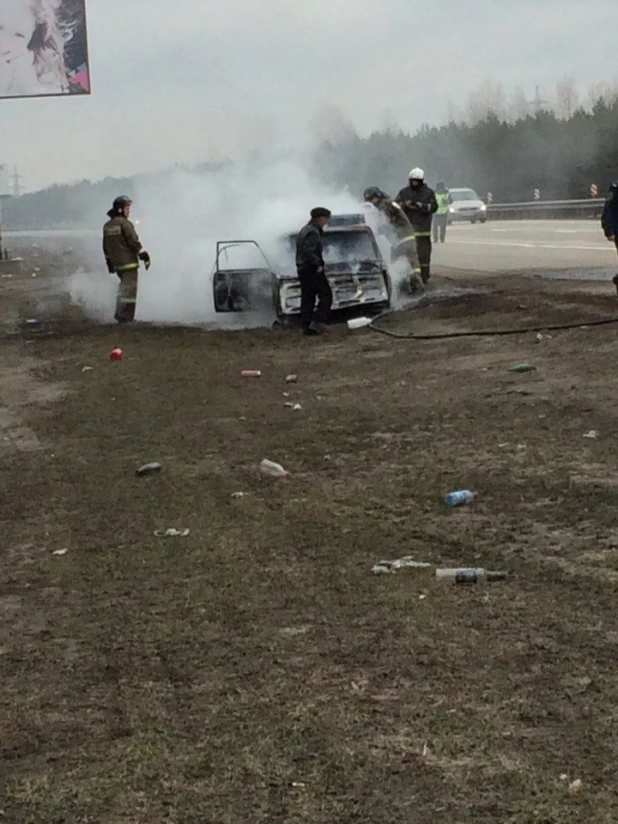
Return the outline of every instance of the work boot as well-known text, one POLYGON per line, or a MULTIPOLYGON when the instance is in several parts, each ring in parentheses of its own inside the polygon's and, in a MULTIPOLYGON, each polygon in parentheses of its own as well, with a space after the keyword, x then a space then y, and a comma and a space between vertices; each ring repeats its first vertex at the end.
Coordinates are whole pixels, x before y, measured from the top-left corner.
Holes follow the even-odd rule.
POLYGON ((319 334, 322 334, 329 331, 329 328, 327 324, 320 322, 314 321, 309 328, 315 331, 319 334))
POLYGON ((616 274, 612 279, 613 282, 616 287, 618 293, 618 274, 616 274))
POLYGON ((312 325, 308 327, 303 327, 302 331, 303 335, 310 336, 317 336, 321 334, 318 330, 314 328, 312 323, 312 325))

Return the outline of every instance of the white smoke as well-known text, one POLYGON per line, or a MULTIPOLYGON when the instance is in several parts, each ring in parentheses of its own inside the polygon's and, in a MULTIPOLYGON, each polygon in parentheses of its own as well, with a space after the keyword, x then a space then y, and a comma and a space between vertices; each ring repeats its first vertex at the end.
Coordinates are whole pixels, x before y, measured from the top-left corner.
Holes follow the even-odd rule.
MULTIPOLYGON (((373 230, 381 253, 388 266, 392 286, 391 307, 395 310, 399 310, 411 305, 414 301, 406 287, 410 277, 410 267, 406 257, 401 257, 391 260, 392 245, 387 238, 389 224, 385 216, 374 207, 367 205, 365 210, 366 220, 373 230)), ((416 299, 421 296, 417 294, 416 299)))
MULTIPOLYGON (((308 220, 310 208, 320 205, 328 207, 334 213, 358 212, 361 204, 352 195, 317 182, 298 164, 290 161, 280 161, 256 168, 243 164, 206 175, 178 169, 163 178, 138 183, 132 213, 142 242, 152 257, 152 266, 148 272, 141 270, 136 318, 143 321, 226 326, 238 324, 245 326, 268 324, 273 318, 216 314, 213 307, 212 276, 217 240, 257 240, 272 265, 291 267, 290 274, 295 272, 293 257, 284 256, 280 239, 298 230, 308 220)), ((97 258, 89 262, 93 271, 76 273, 70 284, 71 297, 93 318, 112 317, 117 278, 107 273, 101 254, 97 248, 97 258)), ((265 266, 256 249, 230 249, 227 262, 229 266, 265 266)))

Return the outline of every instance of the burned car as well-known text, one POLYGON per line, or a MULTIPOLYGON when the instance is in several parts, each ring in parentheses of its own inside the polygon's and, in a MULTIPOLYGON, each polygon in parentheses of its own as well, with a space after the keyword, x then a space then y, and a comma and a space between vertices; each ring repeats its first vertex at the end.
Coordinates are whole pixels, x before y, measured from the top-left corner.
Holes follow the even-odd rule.
MULTIPOLYGON (((300 286, 295 267, 295 251, 296 233, 280 239, 279 249, 282 260, 273 266, 258 243, 253 240, 233 240, 217 242, 216 261, 213 276, 214 307, 217 312, 233 312, 274 310, 280 322, 293 321, 300 316, 300 286), (253 265, 231 267, 229 261, 231 248, 246 254, 252 252, 253 265), (256 256, 262 265, 255 265, 256 256)), ((366 224, 363 215, 339 215, 332 218, 323 235, 325 273, 333 292, 332 312, 362 307, 364 313, 378 313, 390 307, 391 286, 388 270, 371 227, 366 224)))

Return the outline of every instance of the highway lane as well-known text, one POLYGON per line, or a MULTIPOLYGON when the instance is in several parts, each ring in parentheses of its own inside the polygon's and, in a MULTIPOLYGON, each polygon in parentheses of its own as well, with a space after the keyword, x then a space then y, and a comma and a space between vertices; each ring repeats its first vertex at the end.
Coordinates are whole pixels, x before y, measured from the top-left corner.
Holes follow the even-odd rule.
MULTIPOLYGON (((448 227, 446 243, 434 245, 433 260, 436 272, 455 269, 489 273, 516 272, 545 272, 549 275, 565 271, 572 277, 605 279, 618 271, 618 256, 614 245, 604 239, 598 220, 527 220, 523 221, 499 221, 482 224, 456 223, 448 227)), ((48 230, 39 232, 5 232, 6 246, 27 246, 34 243, 57 251, 71 246, 89 251, 91 255, 100 254, 100 231, 63 230, 59 231, 48 230)))
POLYGON ((445 244, 435 244, 433 260, 436 266, 486 272, 511 272, 571 270, 574 277, 579 269, 584 277, 598 276, 604 278, 610 270, 618 271, 618 257, 615 246, 606 240, 597 221, 575 220, 529 220, 525 221, 499 221, 483 224, 454 224, 448 227, 445 244))

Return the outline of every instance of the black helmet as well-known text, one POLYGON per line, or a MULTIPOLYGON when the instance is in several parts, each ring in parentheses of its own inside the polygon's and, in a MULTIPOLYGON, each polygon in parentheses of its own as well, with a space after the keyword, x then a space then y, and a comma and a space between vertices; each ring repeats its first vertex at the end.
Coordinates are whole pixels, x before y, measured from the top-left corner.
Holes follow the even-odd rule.
POLYGON ((365 202, 375 198, 382 199, 388 197, 385 193, 376 186, 366 188, 363 194, 365 202))
POLYGON ((120 212, 127 206, 132 205, 132 200, 128 196, 122 195, 115 198, 112 209, 114 213, 120 212))

